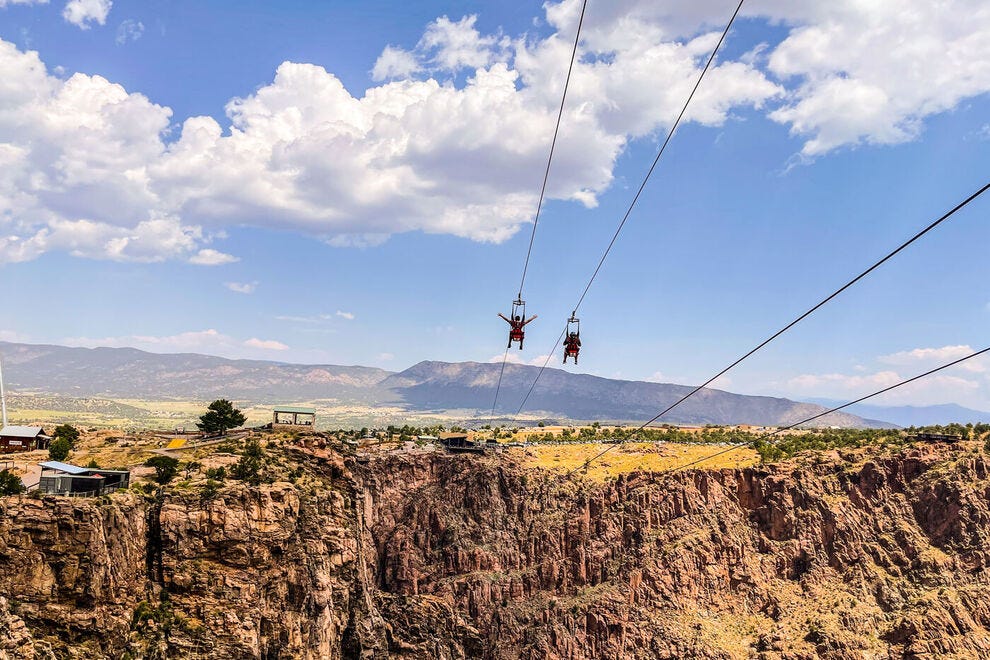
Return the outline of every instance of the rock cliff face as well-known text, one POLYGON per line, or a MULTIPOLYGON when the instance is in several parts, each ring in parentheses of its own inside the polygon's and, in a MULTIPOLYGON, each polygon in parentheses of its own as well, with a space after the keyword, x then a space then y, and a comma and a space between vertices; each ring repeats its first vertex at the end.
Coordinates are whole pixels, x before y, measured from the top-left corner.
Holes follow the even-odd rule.
POLYGON ((891 455, 866 452, 809 456, 771 467, 658 475, 635 473, 601 485, 520 468, 510 457, 458 457, 428 453, 391 454, 359 464, 329 452, 286 449, 281 458, 306 472, 300 480, 254 487, 233 483, 214 494, 176 488, 152 498, 120 493, 101 500, 5 498, 0 508, 0 658, 97 657, 394 658, 946 658, 990 657, 990 481, 986 456, 974 450, 927 446, 891 455))
POLYGON ((76 657, 98 657, 102 654, 119 656, 126 646, 132 614, 144 591, 145 523, 143 502, 130 494, 121 494, 109 500, 95 501, 52 497, 46 501, 17 497, 0 498, 0 593, 4 598, 0 605, 0 657, 62 657, 61 648, 76 657))
POLYGON ((987 578, 990 485, 984 456, 971 453, 950 457, 931 451, 913 450, 901 455, 862 462, 845 461, 836 455, 818 464, 710 472, 692 471, 659 477, 638 473, 603 486, 582 487, 559 480, 540 480, 488 464, 467 471, 453 461, 393 461, 388 471, 371 469, 366 508, 376 513, 369 529, 377 544, 380 588, 390 593, 434 596, 452 604, 482 632, 485 658, 726 657, 990 657, 990 585, 987 578))

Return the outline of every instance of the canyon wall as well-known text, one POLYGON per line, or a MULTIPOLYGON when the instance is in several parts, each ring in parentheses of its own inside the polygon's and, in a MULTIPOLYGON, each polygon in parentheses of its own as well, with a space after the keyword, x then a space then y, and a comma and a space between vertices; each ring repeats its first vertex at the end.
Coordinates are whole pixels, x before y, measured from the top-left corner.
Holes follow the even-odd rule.
POLYGON ((0 499, 0 658, 528 658, 990 658, 990 483, 986 456, 976 449, 928 445, 891 454, 870 450, 808 455, 770 467, 666 474, 633 473, 601 484, 523 468, 508 456, 466 457, 427 452, 390 453, 359 463, 329 451, 290 447, 269 449, 302 477, 254 487, 232 481, 215 493, 193 486, 168 488, 152 494, 122 493, 97 499, 11 497, 0 499))

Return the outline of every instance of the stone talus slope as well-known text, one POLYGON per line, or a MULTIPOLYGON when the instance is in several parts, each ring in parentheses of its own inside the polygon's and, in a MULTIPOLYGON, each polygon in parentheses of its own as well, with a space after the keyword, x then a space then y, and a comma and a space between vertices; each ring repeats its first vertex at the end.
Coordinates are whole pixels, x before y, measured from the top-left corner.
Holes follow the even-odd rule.
POLYGON ((983 454, 931 447, 891 455, 831 454, 765 468, 630 475, 605 484, 582 483, 520 468, 512 460, 424 454, 389 455, 358 465, 327 451, 285 450, 282 459, 307 471, 301 486, 281 482, 255 488, 233 483, 212 498, 181 488, 148 499, 122 493, 103 500, 4 498, 0 505, 0 658, 95 657, 414 658, 937 658, 990 658, 990 582, 987 577, 990 483, 983 454))

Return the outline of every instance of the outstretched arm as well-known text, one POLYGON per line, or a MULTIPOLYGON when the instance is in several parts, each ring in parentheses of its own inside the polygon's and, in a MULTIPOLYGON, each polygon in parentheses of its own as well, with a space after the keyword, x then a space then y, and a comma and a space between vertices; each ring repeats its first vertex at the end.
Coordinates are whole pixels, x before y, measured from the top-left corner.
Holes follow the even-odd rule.
POLYGON ((507 322, 511 324, 512 322, 506 317, 501 313, 500 313, 497 315, 507 322))
POLYGON ((526 319, 523 323, 523 325, 525 325, 536 319, 538 315, 533 315, 532 317, 527 320, 526 319))

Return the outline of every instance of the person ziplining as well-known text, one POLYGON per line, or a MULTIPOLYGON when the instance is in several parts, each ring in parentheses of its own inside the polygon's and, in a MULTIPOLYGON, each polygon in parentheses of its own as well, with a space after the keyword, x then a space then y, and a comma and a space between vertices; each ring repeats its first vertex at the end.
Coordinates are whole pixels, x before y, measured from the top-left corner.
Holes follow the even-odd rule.
POLYGON ((571 316, 568 320, 565 332, 565 338, 563 344, 564 352, 563 363, 566 364, 568 357, 573 357, 575 366, 578 364, 578 357, 581 345, 580 334, 580 322, 573 311, 571 316))
POLYGON ((527 324, 537 318, 537 314, 525 320, 524 315, 514 314, 511 319, 500 313, 497 315, 510 324, 509 339, 507 348, 511 348, 513 342, 518 342, 520 351, 523 349, 524 335, 525 335, 524 328, 527 324))
POLYGON ((573 332, 568 334, 563 343, 564 351, 563 363, 566 364, 568 357, 573 357, 575 366, 578 364, 578 359, 581 343, 579 333, 573 332))
POLYGON ((508 345, 500 368, 492 405, 492 418, 494 418, 507 357, 514 341, 518 341, 520 350, 523 349, 525 326, 537 318, 537 314, 527 319, 525 312, 525 304, 522 300, 523 292, 541 212, 547 191, 548 182, 567 97, 567 92, 577 57, 577 53, 588 0, 581 0, 581 8, 562 94, 543 178, 523 268, 517 298, 513 303, 509 318, 501 313, 497 314, 510 325, 508 345))

